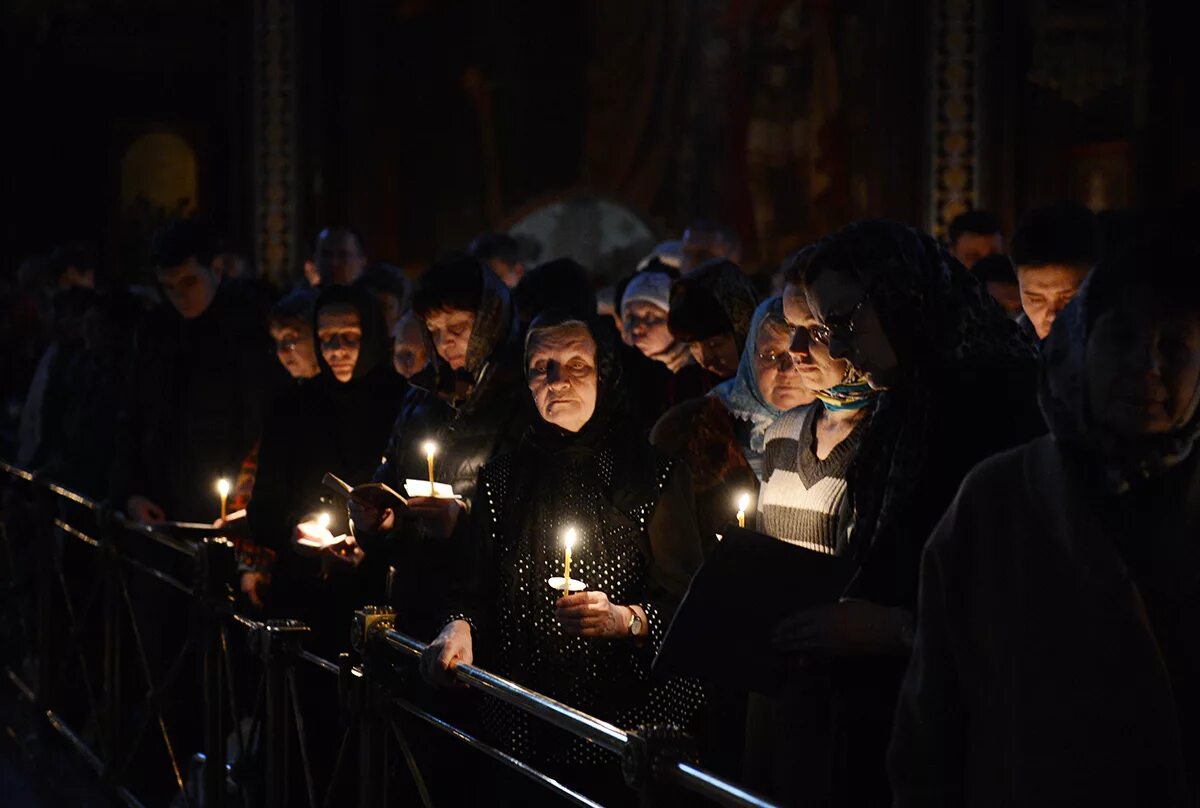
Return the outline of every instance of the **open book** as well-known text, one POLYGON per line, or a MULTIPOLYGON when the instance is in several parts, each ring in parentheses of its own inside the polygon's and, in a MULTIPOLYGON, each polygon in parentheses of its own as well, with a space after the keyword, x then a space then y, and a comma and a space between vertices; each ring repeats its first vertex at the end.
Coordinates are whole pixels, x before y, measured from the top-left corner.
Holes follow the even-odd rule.
MULTIPOLYGON (((410 497, 427 497, 431 496, 429 480, 407 478, 405 482, 405 493, 410 497)), ((450 484, 434 482, 432 496, 440 498, 462 499, 454 491, 450 484)))
POLYGON ((407 508, 407 499, 384 483, 375 482, 367 483, 353 487, 332 473, 326 473, 322 481, 323 485, 347 497, 370 507, 378 509, 390 509, 397 511, 407 508))

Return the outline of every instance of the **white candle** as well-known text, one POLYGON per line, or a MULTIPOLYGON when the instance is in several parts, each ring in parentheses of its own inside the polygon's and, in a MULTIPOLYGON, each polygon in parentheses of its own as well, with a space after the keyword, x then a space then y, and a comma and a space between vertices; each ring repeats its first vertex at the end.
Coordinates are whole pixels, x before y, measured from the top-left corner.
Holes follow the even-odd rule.
POLYGON ((736 516, 739 528, 745 528, 745 511, 749 508, 750 500, 750 495, 747 493, 742 493, 738 502, 738 510, 736 516))

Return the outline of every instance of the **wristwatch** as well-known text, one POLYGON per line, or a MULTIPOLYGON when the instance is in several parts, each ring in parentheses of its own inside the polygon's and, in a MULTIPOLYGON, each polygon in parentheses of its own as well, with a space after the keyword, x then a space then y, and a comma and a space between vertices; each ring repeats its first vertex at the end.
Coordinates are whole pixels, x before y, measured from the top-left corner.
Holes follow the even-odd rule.
POLYGON ((641 636, 645 630, 645 623, 638 613, 635 609, 630 608, 631 616, 628 626, 629 636, 637 637, 641 636))

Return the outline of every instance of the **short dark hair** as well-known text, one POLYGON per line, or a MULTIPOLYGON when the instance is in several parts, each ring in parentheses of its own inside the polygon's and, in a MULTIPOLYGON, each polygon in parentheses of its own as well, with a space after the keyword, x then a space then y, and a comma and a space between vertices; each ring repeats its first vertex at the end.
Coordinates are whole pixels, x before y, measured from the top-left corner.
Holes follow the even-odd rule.
POLYGON ((83 243, 70 243, 57 246, 50 255, 47 264, 47 270, 46 281, 51 285, 56 284, 61 276, 70 268, 74 267, 81 272, 94 271, 97 265, 95 248, 91 245, 83 243))
POLYGON ((483 291, 483 272, 488 271, 476 257, 463 256, 437 262, 426 271, 417 282, 413 298, 413 310, 423 319, 433 312, 452 309, 474 312, 481 306, 483 291))
POLYGON ((959 237, 965 234, 992 235, 998 234, 1002 231, 997 217, 989 211, 979 210, 970 210, 954 217, 950 223, 947 236, 949 245, 953 247, 959 237))
POLYGON ((1017 284, 1018 280, 1011 259, 1005 254, 994 254, 982 258, 971 267, 969 271, 981 283, 995 282, 1017 284))
POLYGON ((317 235, 317 244, 328 234, 332 235, 336 233, 342 233, 350 236, 354 238, 361 252, 365 255, 367 254, 367 244, 360 230, 352 226, 342 224, 322 228, 317 235))
POLYGON ((203 267, 210 267, 214 252, 214 239, 210 229, 193 219, 175 219, 164 225, 155 232, 152 241, 150 254, 152 263, 156 271, 177 267, 193 257, 203 267))
POLYGON ((494 259, 499 259, 510 264, 518 263, 520 259, 520 246, 517 240, 507 233, 493 232, 487 232, 479 235, 473 239, 468 247, 468 253, 478 259, 485 262, 494 259))
POLYGON ((727 332, 732 332, 734 328, 727 313, 711 291, 690 276, 685 276, 672 283, 668 319, 668 328, 674 339, 685 342, 697 342, 727 332))
POLYGON ((1011 242, 1011 257, 1018 267, 1034 267, 1052 264, 1081 265, 1091 267, 1099 259, 1101 250, 1101 235, 1095 215, 1085 206, 1069 200, 1030 209, 1021 218, 1011 242))
POLYGON ((373 294, 387 293, 396 296, 403 311, 407 307, 412 290, 411 283, 402 268, 383 262, 370 265, 353 284, 360 287, 373 294))

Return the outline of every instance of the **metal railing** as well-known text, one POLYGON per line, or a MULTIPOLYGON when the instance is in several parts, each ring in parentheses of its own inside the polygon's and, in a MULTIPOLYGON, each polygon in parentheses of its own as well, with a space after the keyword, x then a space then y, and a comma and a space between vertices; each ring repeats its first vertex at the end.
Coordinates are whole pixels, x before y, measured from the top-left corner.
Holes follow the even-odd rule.
MULTIPOLYGON (((409 786, 427 807, 433 802, 408 736, 414 731, 435 732, 483 755, 569 804, 596 807, 595 800, 422 706, 407 685, 426 644, 397 631, 390 610, 366 606, 354 616, 354 651, 332 662, 303 649, 308 627, 295 620, 256 620, 233 609, 238 571, 233 545, 222 537, 184 540, 131 521, 103 504, 1 461, 7 479, 26 488, 23 514, 4 513, 5 535, 12 546, 15 527, 28 558, 24 608, 9 618, 26 629, 24 663, 10 659, 5 678, 43 720, 39 726, 79 755, 122 803, 136 807, 163 794, 164 779, 178 804, 210 807, 357 804, 365 808, 390 804, 393 783, 406 771, 409 786), (164 609, 163 597, 187 598, 188 631, 173 633, 180 646, 169 654, 159 635, 148 634, 125 572, 139 574, 139 598, 153 585, 152 604, 164 609), (130 777, 134 763, 150 756, 145 736, 157 734, 170 772, 155 788, 130 777), (341 734, 305 732, 305 697, 309 706, 339 706, 341 734), (71 547, 78 547, 98 566, 83 570, 90 587, 81 603, 71 576, 71 547), (191 700, 198 714, 172 724, 166 708, 191 700), (230 647, 231 629, 245 634, 249 654, 240 656, 230 647), (183 673, 188 657, 196 662, 196 682, 187 688, 183 673), (358 761, 354 787, 344 788, 353 760, 358 761), (316 762, 334 762, 321 779, 314 772, 316 762), (238 698, 254 680, 253 699, 238 698), (184 767, 181 752, 199 749, 184 767), (99 633, 88 628, 99 617, 99 633), (228 760, 230 738, 236 755, 228 760)), ((644 805, 676 803, 682 790, 728 806, 769 806, 768 801, 699 767, 688 736, 675 727, 620 728, 474 665, 458 665, 453 672, 458 682, 608 751, 644 805)))

